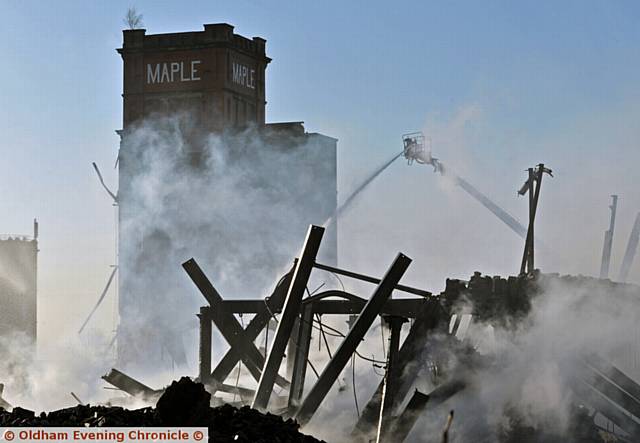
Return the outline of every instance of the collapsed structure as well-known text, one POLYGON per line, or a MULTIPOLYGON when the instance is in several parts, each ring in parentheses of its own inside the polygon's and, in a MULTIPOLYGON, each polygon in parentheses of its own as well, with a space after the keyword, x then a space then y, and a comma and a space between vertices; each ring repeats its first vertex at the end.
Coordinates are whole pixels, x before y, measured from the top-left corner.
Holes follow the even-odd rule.
MULTIPOLYGON (((419 289, 404 286, 398 283, 412 260, 400 253, 383 278, 378 279, 323 264, 315 258, 324 232, 321 227, 312 226, 293 268, 279 281, 270 297, 251 300, 224 300, 194 259, 184 262, 183 267, 209 304, 199 312, 201 341, 199 378, 212 393, 225 392, 234 393, 259 410, 270 410, 295 419, 303 426, 309 422, 349 361, 376 318, 381 315, 390 330, 389 343, 384 378, 362 411, 352 433, 353 441, 404 441, 425 408, 434 408, 462 392, 477 389, 468 373, 498 364, 455 338, 460 332, 463 314, 482 321, 516 328, 527 315, 540 289, 551 281, 569 282, 573 285, 600 285, 603 291, 615 290, 618 296, 633 299, 640 297, 640 289, 632 285, 619 285, 603 280, 543 275, 536 271, 507 279, 486 277, 478 273, 468 281, 448 280, 445 291, 437 296, 419 289), (319 317, 328 314, 354 315, 354 322, 322 371, 310 366, 309 355, 312 329, 324 326, 319 317), (369 300, 343 291, 330 290, 305 297, 308 281, 313 268, 377 284, 369 300), (280 314, 278 326, 266 356, 255 347, 254 340, 276 314, 280 314), (238 362, 242 363, 257 382, 257 388, 251 389, 227 383, 227 378, 238 362), (232 347, 212 368, 211 349, 212 322, 232 347), (425 369, 433 376, 431 393, 415 390, 421 377, 425 377, 425 369), (400 338, 402 324, 411 321, 408 334, 402 344, 400 338), (243 328, 236 315, 253 315, 252 320, 243 328), (389 298, 394 291, 418 295, 410 298, 389 298), (463 298, 474 310, 465 312, 458 311, 463 298), (287 396, 273 395, 275 385, 287 392, 287 396), (317 374, 314 382, 308 383, 309 367, 317 374), (286 374, 279 373, 286 354, 286 374), (450 357, 453 353, 458 363, 451 367, 450 357)), ((521 441, 522 435, 543 436, 549 441, 597 441, 602 432, 619 441, 633 441, 640 437, 640 386, 616 367, 597 355, 595 348, 590 354, 567 355, 560 365, 568 365, 570 375, 566 381, 573 391, 575 411, 571 415, 573 430, 568 440, 544 429, 522 429, 516 413, 511 418, 515 423, 504 441, 521 441)), ((491 434, 475 441, 491 441, 491 434)))

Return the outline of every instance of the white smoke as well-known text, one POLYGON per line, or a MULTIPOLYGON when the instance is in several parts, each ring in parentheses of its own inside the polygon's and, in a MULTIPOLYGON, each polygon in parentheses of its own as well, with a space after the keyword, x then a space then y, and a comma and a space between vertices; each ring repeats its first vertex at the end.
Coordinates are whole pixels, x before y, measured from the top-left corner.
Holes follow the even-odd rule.
MULTIPOLYGON (((62 337, 35 356, 27 357, 21 340, 6 341, 3 353, 13 365, 0 368, 0 383, 5 383, 5 398, 15 405, 46 409, 74 404, 71 390, 86 402, 104 401, 121 393, 104 390, 100 377, 114 366, 151 387, 158 388, 183 375, 195 376, 197 371, 198 325, 195 313, 207 303, 181 267, 183 262, 193 256, 225 299, 262 298, 268 295, 298 253, 309 223, 320 224, 333 212, 329 197, 331 181, 335 179, 335 160, 331 164, 331 151, 316 136, 299 133, 285 136, 252 128, 230 134, 195 134, 193 120, 189 114, 178 114, 168 117, 151 118, 126 133, 119 161, 125 175, 120 184, 121 238, 119 278, 128 280, 130 293, 120 321, 129 323, 124 330, 132 336, 118 336, 118 346, 128 347, 136 361, 113 361, 112 337, 86 338, 93 329, 87 328, 80 339, 74 335, 62 337), (184 352, 185 361, 175 362, 174 349, 184 352)), ((214 363, 220 358, 227 346, 216 333, 214 339, 214 363)), ((331 245, 328 231, 324 242, 331 245)))
POLYGON ((309 223, 320 224, 331 214, 331 183, 335 178, 330 149, 314 138, 299 133, 283 135, 255 128, 233 133, 215 134, 196 133, 190 114, 177 114, 170 117, 150 118, 126 134, 121 152, 121 222, 120 275, 125 293, 121 293, 121 324, 132 333, 122 338, 123 347, 132 347, 132 359, 138 360, 142 351, 150 363, 160 354, 180 365, 186 364, 176 357, 176 350, 185 349, 187 367, 194 371, 197 351, 195 312, 206 303, 182 268, 182 263, 193 256, 224 298, 262 298, 268 295, 297 254, 309 223), (158 340, 166 348, 157 348, 158 340))
POLYGON ((122 396, 112 391, 107 391, 102 388, 104 384, 100 378, 112 362, 109 357, 107 337, 93 335, 82 340, 77 336, 67 337, 53 345, 36 350, 31 339, 20 334, 0 338, 0 382, 5 384, 3 398, 13 406, 18 406, 36 411, 48 411, 76 405, 77 401, 70 395, 73 391, 84 403, 106 402, 111 397, 122 396))
POLYGON ((496 323, 473 322, 465 334, 465 341, 475 348, 488 338, 493 345, 483 350, 490 362, 487 366, 461 367, 451 371, 458 376, 462 373, 469 387, 450 399, 446 404, 439 408, 427 410, 414 429, 412 441, 440 441, 437 432, 450 408, 456 410, 452 441, 470 441, 471 436, 486 436, 487 441, 497 441, 509 434, 515 418, 519 426, 530 427, 538 432, 570 438, 575 430, 573 420, 578 406, 592 406, 575 395, 572 385, 580 374, 580 359, 593 353, 599 354, 636 380, 640 379, 640 366, 629 359, 630 354, 637 354, 637 316, 640 291, 636 288, 615 286, 589 279, 542 279, 541 292, 532 299, 531 309, 527 316, 507 328, 496 323), (431 439, 424 435, 435 435, 431 439))

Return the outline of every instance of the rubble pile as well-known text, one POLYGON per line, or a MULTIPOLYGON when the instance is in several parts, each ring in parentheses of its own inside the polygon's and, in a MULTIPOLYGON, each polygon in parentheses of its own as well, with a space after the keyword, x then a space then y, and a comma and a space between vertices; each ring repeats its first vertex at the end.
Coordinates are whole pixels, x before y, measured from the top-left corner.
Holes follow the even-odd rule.
POLYGON ((155 408, 149 407, 133 410, 129 410, 119 407, 80 405, 37 415, 32 411, 17 407, 10 412, 0 407, 0 426, 65 426, 69 427, 82 426, 98 427, 109 426, 143 426, 147 427, 178 426, 205 426, 209 428, 209 441, 214 442, 272 442, 321 443, 317 439, 300 433, 298 424, 290 419, 285 421, 279 416, 261 413, 248 407, 238 409, 229 405, 213 408, 209 406, 210 396, 201 383, 196 383, 184 376, 178 382, 174 381, 159 399, 155 408))
POLYGON ((616 298, 627 298, 634 301, 640 298, 640 289, 637 285, 613 282, 607 279, 599 279, 583 276, 560 275, 556 273, 544 274, 537 270, 529 275, 511 276, 505 279, 499 276, 487 276, 477 272, 467 281, 456 279, 447 279, 445 289, 439 296, 443 307, 449 315, 455 312, 456 304, 461 303, 470 303, 474 308, 474 314, 478 320, 505 327, 512 325, 518 325, 528 314, 531 308, 532 300, 546 288, 561 284, 567 287, 571 287, 578 291, 590 291, 596 294, 616 293, 616 298))

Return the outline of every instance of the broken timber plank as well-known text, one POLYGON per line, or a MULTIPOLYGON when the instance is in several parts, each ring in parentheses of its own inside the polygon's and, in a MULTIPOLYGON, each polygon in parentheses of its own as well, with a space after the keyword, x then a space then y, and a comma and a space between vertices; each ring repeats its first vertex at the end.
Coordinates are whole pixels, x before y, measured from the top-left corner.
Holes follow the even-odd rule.
POLYGON ((356 321, 313 387, 301 404, 295 416, 296 420, 303 426, 309 421, 330 389, 334 382, 349 360, 389 297, 411 262, 410 258, 400 252, 358 317, 356 321))
POLYGON ((155 401, 161 395, 162 391, 156 391, 149 387, 114 368, 112 368, 109 373, 101 377, 104 380, 121 390, 135 397, 150 401, 155 401))
POLYGON ((268 353, 252 405, 253 408, 263 410, 267 408, 273 387, 286 347, 293 325, 299 313, 302 301, 307 285, 321 242, 324 232, 324 228, 312 224, 308 230, 306 238, 290 284, 282 314, 270 349, 268 353))

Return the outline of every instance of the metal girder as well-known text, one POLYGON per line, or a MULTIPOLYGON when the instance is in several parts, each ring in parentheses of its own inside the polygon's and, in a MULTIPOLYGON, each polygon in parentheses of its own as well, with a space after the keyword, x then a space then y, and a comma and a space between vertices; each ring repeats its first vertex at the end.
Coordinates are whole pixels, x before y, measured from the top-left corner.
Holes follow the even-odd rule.
POLYGON ((396 316, 385 316, 384 318, 390 327, 389 346, 387 354, 387 358, 385 374, 383 382, 382 402, 379 414, 377 443, 392 441, 391 437, 390 428, 392 421, 392 415, 398 400, 397 391, 397 387, 401 372, 398 366, 400 339, 402 324, 406 322, 407 318, 396 316))
MULTIPOLYGON (((377 278, 345 270, 327 265, 316 263, 314 267, 318 269, 327 271, 331 273, 337 274, 356 279, 375 284, 379 284, 381 280, 377 278)), ((427 291, 411 287, 398 284, 394 289, 404 292, 422 296, 425 297, 431 297, 433 294, 427 291)))
MULTIPOLYGON (((258 301, 259 307, 255 311, 256 314, 244 330, 245 340, 253 343, 256 338, 267 325, 275 312, 280 312, 283 303, 291 280, 291 276, 292 272, 290 270, 278 283, 271 296, 264 300, 258 301)), ((221 384, 225 380, 242 357, 242 350, 232 345, 231 347, 217 365, 211 375, 211 380, 221 384)), ((225 300, 223 304, 226 312, 232 312, 228 308, 229 301, 225 300)), ((243 310, 239 312, 245 313, 243 310)))
POLYGON ((427 406, 427 402, 434 408, 440 405, 459 392, 466 388, 467 384, 461 379, 455 378, 437 387, 427 395, 415 390, 414 394, 402 413, 398 416, 391 429, 390 433, 393 437, 395 442, 401 443, 406 439, 418 418, 427 406))
POLYGON ((307 285, 321 242, 324 232, 324 228, 312 224, 308 230, 307 235, 292 277, 285 303, 275 335, 265 362, 252 405, 256 409, 266 409, 273 389, 274 382, 286 349, 287 341, 296 318, 299 313, 301 304, 307 285))
MULTIPOLYGON (((264 362, 264 358, 253 342, 249 340, 245 337, 244 330, 233 314, 224 310, 223 299, 211 283, 199 266, 193 258, 182 264, 182 266, 205 298, 209 303, 211 308, 211 318, 219 330, 230 345, 240 350, 243 362, 249 371, 256 380, 260 380, 261 369, 264 362)), ((276 377, 276 381, 280 386, 288 388, 289 384, 283 377, 276 377)))
MULTIPOLYGON (((397 387, 396 395, 399 403, 403 401, 409 392, 421 369, 421 365, 416 360, 422 353, 425 347, 425 344, 429 337, 428 332, 437 327, 440 319, 438 303, 430 303, 416 319, 402 345, 399 354, 399 360, 398 365, 404 369, 402 380, 397 387)), ((382 397, 383 383, 381 382, 369 401, 363 409, 361 414, 352 433, 352 436, 371 433, 374 428, 380 409, 382 397)))
POLYGON ((224 392, 226 393, 235 394, 239 395, 242 399, 251 399, 256 392, 253 390, 238 386, 234 386, 226 384, 221 383, 216 386, 218 391, 224 392))
POLYGON ((161 395, 162 391, 156 391, 149 387, 114 368, 112 368, 109 373, 101 377, 102 379, 121 390, 135 397, 141 398, 145 400, 152 401, 156 400, 161 395))
POLYGON ((574 378, 567 381, 572 391, 586 404, 599 412, 629 434, 635 439, 640 438, 640 425, 634 420, 620 409, 603 395, 583 381, 574 378))
POLYGON ((593 354, 585 358, 585 362, 590 366, 603 374, 638 401, 640 401, 640 386, 634 381, 617 368, 606 361, 597 355, 593 354))
MULTIPOLYGON (((101 378, 121 390, 133 396, 149 401, 156 401, 162 394, 165 389, 155 390, 134 379, 118 370, 114 368, 109 373, 101 378)), ((217 385, 217 390, 228 393, 237 394, 244 398, 249 398, 254 394, 253 390, 221 383, 217 385)))
POLYGON ((325 368, 317 381, 303 401, 295 416, 296 420, 303 426, 309 421, 358 346, 373 322, 410 264, 412 260, 400 252, 376 289, 374 293, 363 309, 355 323, 325 368))
MULTIPOLYGON (((235 314, 255 314, 263 311, 265 307, 265 299, 244 299, 242 300, 234 299, 232 300, 224 300, 223 304, 226 311, 235 314)), ((277 314, 281 312, 281 307, 276 310, 271 309, 274 314, 277 314)))
POLYGON ((291 388, 289 394, 288 404, 289 408, 295 408, 299 406, 299 402, 302 397, 306 373, 309 351, 310 347, 314 309, 312 304, 303 304, 302 312, 300 318, 298 333, 296 339, 296 343, 293 370, 291 381, 291 388))
POLYGON ((391 432, 394 438, 394 442, 401 443, 404 441, 412 429, 419 417, 426 407, 429 399, 429 395, 421 393, 416 389, 404 410, 397 418, 393 425, 391 432))
POLYGON ((211 365, 212 343, 212 323, 210 311, 210 307, 201 307, 198 315, 200 327, 199 340, 199 379, 203 384, 207 384, 211 376, 211 365))
POLYGON ((294 369, 295 361, 295 357, 300 326, 300 317, 296 317, 290 336, 288 340, 287 348, 286 353, 286 377, 293 382, 292 378, 294 369))
POLYGON ((467 387, 467 382, 462 379, 458 378, 454 378, 438 386, 432 391, 427 395, 429 395, 430 403, 433 407, 436 407, 443 403, 453 396, 467 387))
MULTIPOLYGON (((366 303, 366 300, 356 296, 352 299, 326 299, 326 297, 339 297, 343 298, 348 293, 341 291, 337 291, 331 290, 303 299, 303 304, 307 303, 313 300, 314 308, 314 314, 326 315, 343 315, 358 314, 366 303), (316 301, 315 297, 321 297, 325 297, 316 301)), ((380 311, 384 314, 395 315, 411 318, 418 317, 426 305, 430 303, 430 299, 420 298, 409 298, 405 299, 400 299, 388 300, 380 311)), ((252 299, 250 300, 224 300, 223 305, 226 312, 237 313, 249 314, 262 312, 264 310, 265 300, 252 299)), ((271 307, 272 313, 281 313, 281 307, 275 308, 271 307)))
POLYGON ((594 370, 587 369, 581 374, 581 378, 588 384, 625 410, 640 418, 640 402, 636 399, 609 380, 594 370))

